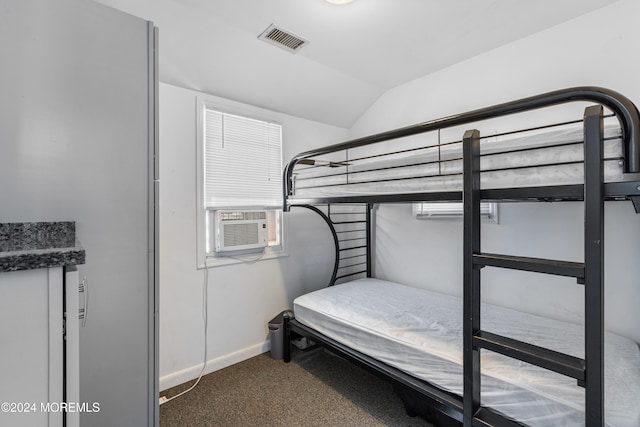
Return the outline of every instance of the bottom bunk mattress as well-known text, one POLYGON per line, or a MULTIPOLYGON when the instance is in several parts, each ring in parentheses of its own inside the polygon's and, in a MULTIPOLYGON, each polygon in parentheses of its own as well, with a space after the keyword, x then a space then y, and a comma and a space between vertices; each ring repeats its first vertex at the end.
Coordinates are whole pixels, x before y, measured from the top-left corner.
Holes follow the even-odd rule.
MULTIPOLYGON (((463 395, 462 312, 462 299, 376 279, 361 279, 327 288, 298 297, 294 302, 294 311, 297 321, 345 345, 452 393, 463 395)), ((491 352, 483 350, 481 356, 481 403, 532 427, 584 426, 584 389, 578 386, 575 380, 535 366, 491 352)), ((607 427, 640 427, 640 349, 634 341, 607 332, 605 339, 605 415, 607 427)), ((527 314, 483 303, 481 329, 582 358, 584 354, 584 331, 582 326, 527 314)))

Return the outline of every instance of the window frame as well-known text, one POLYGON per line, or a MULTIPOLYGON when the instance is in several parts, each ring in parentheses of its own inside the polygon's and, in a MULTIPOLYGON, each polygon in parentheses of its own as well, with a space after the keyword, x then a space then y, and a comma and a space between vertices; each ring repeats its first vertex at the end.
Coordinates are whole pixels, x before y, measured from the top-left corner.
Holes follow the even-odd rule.
POLYGON ((196 263, 198 269, 278 258, 289 255, 288 246, 288 221, 286 215, 282 215, 282 207, 278 208, 259 206, 238 206, 219 208, 219 210, 257 210, 276 211, 277 232, 279 232, 279 245, 258 249, 234 252, 230 252, 223 255, 218 255, 214 252, 206 253, 207 238, 211 231, 209 220, 213 215, 213 211, 218 210, 204 207, 205 135, 204 129, 205 109, 211 109, 225 113, 262 121, 279 124, 282 128, 281 152, 284 147, 284 125, 273 117, 251 107, 239 108, 202 96, 196 96, 196 208, 196 252, 197 256, 196 263))

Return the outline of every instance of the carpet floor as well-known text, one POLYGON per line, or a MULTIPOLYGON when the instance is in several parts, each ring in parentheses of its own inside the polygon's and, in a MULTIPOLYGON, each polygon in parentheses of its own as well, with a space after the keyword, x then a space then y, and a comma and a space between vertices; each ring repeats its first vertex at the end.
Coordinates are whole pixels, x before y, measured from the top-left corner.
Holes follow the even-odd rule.
MULTIPOLYGON (((421 418, 407 416, 402 402, 395 394, 390 384, 321 348, 307 352, 293 351, 291 363, 274 360, 266 353, 205 376, 194 390, 160 407, 160 427, 235 426, 359 426, 434 426, 421 418)), ((189 387, 189 383, 165 391, 161 394, 168 398, 189 387)))

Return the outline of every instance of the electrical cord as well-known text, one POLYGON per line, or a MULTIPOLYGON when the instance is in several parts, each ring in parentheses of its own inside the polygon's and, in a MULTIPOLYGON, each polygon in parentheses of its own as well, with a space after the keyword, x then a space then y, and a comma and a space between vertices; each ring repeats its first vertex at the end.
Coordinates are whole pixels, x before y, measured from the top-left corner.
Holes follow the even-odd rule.
POLYGON ((161 397, 159 400, 159 405, 162 405, 191 391, 198 385, 203 375, 207 361, 207 346, 208 338, 207 340, 208 318, 208 285, 209 267, 207 263, 207 257, 205 257, 205 267, 203 289, 203 304, 202 311, 204 327, 204 345, 203 366, 194 384, 189 388, 170 398, 161 397))
MULTIPOLYGON (((207 361, 207 346, 208 338, 207 340, 208 318, 208 287, 209 269, 210 267, 207 263, 207 258, 211 258, 209 256, 205 256, 204 265, 205 265, 203 289, 203 305, 202 309, 204 328, 204 346, 203 365, 194 384, 187 389, 176 395, 169 398, 162 396, 159 400, 159 405, 162 405, 191 391, 197 386, 203 376, 207 361)), ((231 257, 237 260, 245 262, 254 262, 260 260, 264 255, 264 251, 257 256, 251 258, 231 257)))

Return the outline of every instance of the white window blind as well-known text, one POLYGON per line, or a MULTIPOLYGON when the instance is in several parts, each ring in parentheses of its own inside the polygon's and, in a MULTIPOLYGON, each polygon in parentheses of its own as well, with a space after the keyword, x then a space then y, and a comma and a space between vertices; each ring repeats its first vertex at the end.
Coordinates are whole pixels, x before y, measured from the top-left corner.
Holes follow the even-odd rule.
POLYGON ((204 145, 204 207, 208 209, 242 207, 246 206, 281 208, 282 204, 281 176, 282 166, 281 154, 282 138, 282 127, 278 124, 225 113, 205 108, 204 113, 205 138, 204 145))

